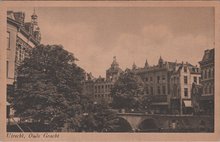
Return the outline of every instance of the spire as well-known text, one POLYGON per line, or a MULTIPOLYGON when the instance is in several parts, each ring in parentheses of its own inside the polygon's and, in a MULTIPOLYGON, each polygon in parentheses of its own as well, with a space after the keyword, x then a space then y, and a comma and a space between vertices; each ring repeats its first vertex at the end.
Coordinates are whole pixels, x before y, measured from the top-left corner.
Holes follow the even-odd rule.
POLYGON ((111 65, 112 68, 118 68, 119 66, 119 65, 116 60, 116 56, 114 56, 113 59, 113 61, 111 65))
POLYGON ((35 8, 34 7, 33 13, 31 17, 32 18, 32 22, 37 22, 37 17, 38 17, 36 13, 35 8))
POLYGON ((135 63, 136 62, 133 62, 132 69, 133 70, 137 69, 137 67, 135 63))
POLYGON ((163 60, 161 56, 160 56, 159 61, 160 62, 158 63, 163 62, 163 60))
POLYGON ((36 40, 40 41, 41 39, 40 29, 38 25, 38 16, 37 16, 35 8, 34 7, 33 14, 31 16, 31 22, 33 27, 33 31, 31 32, 33 32, 33 36, 34 36, 36 40))
POLYGON ((163 62, 164 62, 161 56, 160 57, 158 63, 161 68, 163 66, 163 62))
POLYGON ((116 56, 113 57, 113 62, 116 62, 116 56))
POLYGON ((147 59, 146 58, 145 64, 145 68, 148 68, 149 66, 147 59))

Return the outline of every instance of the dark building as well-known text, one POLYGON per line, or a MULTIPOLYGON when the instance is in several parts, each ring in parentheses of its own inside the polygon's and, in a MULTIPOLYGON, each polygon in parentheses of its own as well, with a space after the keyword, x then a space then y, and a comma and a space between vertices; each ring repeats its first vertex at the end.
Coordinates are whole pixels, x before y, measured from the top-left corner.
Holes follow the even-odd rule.
POLYGON ((169 109, 170 99, 171 90, 170 89, 170 79, 172 71, 175 66, 175 63, 173 62, 169 62, 165 61, 160 57, 157 65, 150 66, 148 63, 147 59, 143 68, 137 68, 134 64, 133 66, 133 70, 136 74, 140 76, 145 83, 146 87, 146 94, 152 96, 152 108, 155 114, 156 113, 168 113, 169 109))
POLYGON ((188 62, 184 63, 183 62, 181 63, 176 63, 174 68, 173 69, 172 74, 170 80, 171 84, 171 88, 170 107, 171 113, 176 114, 192 114, 193 112, 193 102, 195 106, 195 104, 194 100, 192 100, 192 90, 193 84, 195 85, 199 85, 200 83, 200 78, 201 76, 199 67, 192 65, 189 63, 188 62))
POLYGON ((102 102, 111 103, 112 101, 112 96, 110 95, 111 89, 119 77, 119 76, 122 71, 122 70, 119 66, 119 65, 116 60, 116 57, 113 57, 113 61, 110 68, 106 71, 106 78, 101 77, 97 78, 92 77, 91 73, 89 74, 87 74, 87 78, 85 82, 84 83, 84 94, 85 94, 92 97, 95 102, 99 102, 98 103, 102 101, 102 102))
POLYGON ((122 72, 122 70, 119 66, 118 61, 117 63, 116 58, 114 55, 113 60, 113 61, 110 68, 106 71, 106 80, 109 81, 113 82, 113 83, 117 81, 121 72, 122 72))
POLYGON ((202 94, 200 100, 200 106, 203 112, 207 114, 213 114, 214 112, 214 81, 215 73, 214 75, 215 66, 214 62, 215 58, 215 50, 214 48, 212 49, 208 49, 204 51, 204 54, 202 60, 199 62, 201 70, 201 83, 203 87, 202 94))
POLYGON ((152 111, 155 113, 175 113, 182 114, 183 110, 185 113, 188 109, 192 109, 191 94, 192 83, 195 82, 199 85, 200 72, 199 68, 196 66, 194 66, 189 63, 183 63, 171 62, 165 61, 160 57, 157 65, 150 66, 147 60, 146 60, 144 68, 137 68, 135 64, 132 65, 133 70, 136 74, 140 76, 145 83, 146 87, 146 94, 152 96, 152 111))
MULTIPOLYGON (((17 68, 21 63, 24 59, 24 58, 28 56, 28 51, 36 46, 40 44, 41 38, 40 28, 38 26, 38 17, 35 12, 35 10, 31 17, 31 22, 25 22, 25 13, 23 12, 19 12, 7 11, 7 49, 6 69, 7 87, 7 96, 8 100, 6 101, 10 102, 10 96, 14 93, 14 89, 15 83, 17 76, 17 68)), ((14 115, 13 110, 11 110, 9 115, 14 115)), ((8 102, 8 108, 10 104, 8 102)))

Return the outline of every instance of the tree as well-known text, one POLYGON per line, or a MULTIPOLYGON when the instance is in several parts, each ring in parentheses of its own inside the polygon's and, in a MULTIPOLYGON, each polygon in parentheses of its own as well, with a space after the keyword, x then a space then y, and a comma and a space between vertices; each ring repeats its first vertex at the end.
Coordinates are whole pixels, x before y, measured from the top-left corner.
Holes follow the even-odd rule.
POLYGON ((112 104, 114 108, 121 109, 141 109, 141 98, 143 97, 144 91, 144 83, 139 76, 138 76, 132 71, 128 69, 124 71, 126 72, 121 73, 118 80, 117 80, 112 89, 111 93, 113 97, 113 101, 112 104))
POLYGON ((83 109, 83 103, 89 99, 87 97, 83 97, 82 93, 82 85, 81 83, 84 78, 84 70, 75 64, 77 60, 73 55, 73 54, 63 49, 61 45, 40 45, 31 50, 29 55, 18 68, 18 75, 16 85, 14 98, 13 105, 16 111, 16 115, 22 118, 31 120, 36 122, 43 123, 47 123, 51 130, 52 131, 61 131, 61 128, 67 123, 71 121, 72 124, 79 125, 75 119, 79 119, 78 116, 82 115, 83 109))

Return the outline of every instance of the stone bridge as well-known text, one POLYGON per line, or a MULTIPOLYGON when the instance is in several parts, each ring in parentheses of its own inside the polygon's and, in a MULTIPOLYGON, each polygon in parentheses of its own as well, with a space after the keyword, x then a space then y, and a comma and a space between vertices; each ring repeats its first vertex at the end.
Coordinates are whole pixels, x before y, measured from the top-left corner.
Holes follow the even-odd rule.
POLYGON ((145 131, 152 131, 176 129, 183 130, 195 130, 206 129, 203 131, 213 131, 214 129, 214 122, 213 117, 207 116, 201 115, 203 116, 187 115, 174 115, 154 114, 134 113, 118 113, 118 116, 121 122, 124 126, 126 126, 127 131, 132 131, 136 130, 145 131))

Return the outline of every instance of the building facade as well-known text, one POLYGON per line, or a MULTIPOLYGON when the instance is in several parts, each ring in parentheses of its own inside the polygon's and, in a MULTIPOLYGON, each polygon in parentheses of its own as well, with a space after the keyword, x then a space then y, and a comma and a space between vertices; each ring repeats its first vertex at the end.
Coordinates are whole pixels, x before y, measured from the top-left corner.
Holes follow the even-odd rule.
POLYGON ((31 22, 25 22, 25 13, 21 12, 17 12, 9 11, 7 13, 7 64, 6 62, 7 68, 6 67, 7 71, 6 70, 7 76, 7 84, 13 85, 11 84, 13 84, 16 77, 16 69, 28 54, 28 51, 32 48, 40 44, 41 38, 40 29, 38 26, 37 20, 38 20, 35 11, 31 17, 31 22))
POLYGON ((215 75, 214 70, 215 72, 215 66, 214 62, 215 58, 215 50, 214 48, 212 49, 208 49, 204 51, 204 54, 202 60, 199 62, 201 70, 201 83, 203 87, 202 94, 200 100, 200 106, 202 110, 205 114, 213 114, 214 112, 214 84, 215 78, 214 80, 215 75))
POLYGON ((160 57, 157 65, 150 66, 148 63, 148 61, 146 60, 144 68, 136 68, 133 64, 133 70, 136 74, 140 76, 144 82, 146 86, 146 95, 151 95, 152 97, 152 109, 154 112, 155 113, 168 113, 169 111, 170 91, 170 79, 171 73, 174 67, 175 63, 165 61, 160 57))
POLYGON ((23 12, 19 12, 7 11, 7 49, 6 69, 7 87, 7 97, 9 97, 12 93, 13 95, 14 88, 14 84, 16 80, 17 72, 17 68, 28 54, 29 50, 34 47, 40 44, 41 38, 40 29, 38 26, 38 17, 34 11, 33 15, 31 17, 31 22, 25 22, 25 13, 23 12))
POLYGON ((107 70, 106 71, 106 78, 101 77, 101 76, 97 78, 92 77, 91 73, 87 75, 87 78, 84 83, 84 94, 92 97, 94 101, 94 102, 98 102, 98 103, 102 102, 111 103, 112 101, 112 96, 110 95, 111 91, 111 89, 119 77, 119 76, 122 71, 122 70, 119 66, 118 61, 117 63, 116 57, 113 57, 113 61, 109 69, 107 70))
POLYGON ((169 113, 176 113, 181 114, 189 112, 192 108, 191 95, 191 91, 193 82, 199 84, 200 76, 200 69, 196 66, 194 66, 188 63, 183 63, 171 62, 165 61, 160 57, 157 65, 150 66, 146 60, 144 68, 137 68, 135 64, 132 67, 136 74, 140 76, 145 83, 146 87, 146 95, 151 95, 152 97, 152 104, 151 108, 154 113, 160 113, 164 114, 169 113))
POLYGON ((170 105, 171 113, 176 114, 189 114, 193 113, 192 96, 192 89, 193 83, 197 85, 201 84, 200 83, 200 78, 201 76, 199 67, 191 65, 190 63, 184 63, 182 62, 181 64, 177 64, 176 63, 175 68, 173 68, 172 74, 170 79, 171 85, 171 90, 170 105))
POLYGON ((122 69, 120 68, 118 63, 116 59, 116 56, 114 56, 113 59, 113 61, 109 69, 107 70, 106 71, 106 80, 114 83, 115 82, 118 80, 119 76, 122 71, 122 69))

